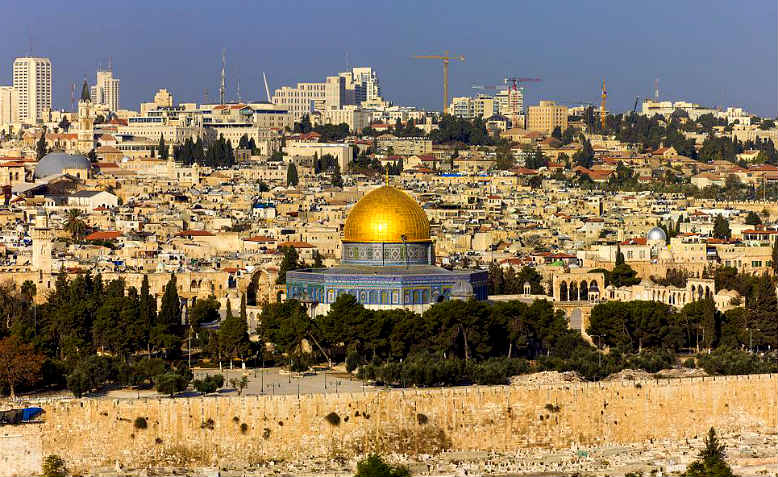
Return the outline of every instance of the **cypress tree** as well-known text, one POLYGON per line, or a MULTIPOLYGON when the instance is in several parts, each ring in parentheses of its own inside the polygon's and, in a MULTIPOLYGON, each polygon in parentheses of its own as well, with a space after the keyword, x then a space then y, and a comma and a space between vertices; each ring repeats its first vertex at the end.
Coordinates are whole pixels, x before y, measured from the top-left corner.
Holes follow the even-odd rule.
POLYGON ((290 162, 287 169, 287 186, 297 186, 299 182, 298 174, 296 166, 293 162, 290 162))

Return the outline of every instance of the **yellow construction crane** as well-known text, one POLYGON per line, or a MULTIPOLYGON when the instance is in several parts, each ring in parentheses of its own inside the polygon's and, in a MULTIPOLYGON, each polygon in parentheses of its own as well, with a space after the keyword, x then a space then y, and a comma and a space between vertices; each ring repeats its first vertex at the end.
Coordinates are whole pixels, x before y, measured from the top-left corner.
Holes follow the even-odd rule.
POLYGON ((602 82, 601 99, 600 111, 601 127, 604 132, 606 125, 606 103, 607 93, 605 85, 605 81, 604 78, 602 82))
POLYGON ((446 50, 443 55, 419 55, 413 56, 413 58, 420 59, 438 59, 443 61, 443 92, 444 100, 443 113, 444 115, 448 113, 448 68, 450 60, 455 60, 464 61, 465 60, 464 56, 449 56, 449 52, 446 50))

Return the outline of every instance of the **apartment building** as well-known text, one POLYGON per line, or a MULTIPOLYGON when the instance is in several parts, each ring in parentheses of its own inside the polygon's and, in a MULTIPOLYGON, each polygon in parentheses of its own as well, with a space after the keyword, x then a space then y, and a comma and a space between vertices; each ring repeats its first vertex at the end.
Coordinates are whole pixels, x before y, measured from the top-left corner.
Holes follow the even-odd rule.
POLYGON ((52 103, 52 67, 50 59, 37 57, 21 57, 14 60, 13 67, 13 86, 16 91, 17 97, 16 113, 19 121, 33 123, 42 118, 44 111, 51 109, 52 103))
POLYGON ((498 112, 497 108, 498 104, 494 97, 483 94, 480 94, 474 97, 457 97, 453 98, 449 108, 452 115, 466 119, 483 118, 488 118, 498 112))
POLYGON ((560 127, 563 132, 568 127, 568 108, 563 105, 558 105, 553 101, 540 101, 539 105, 529 107, 528 111, 527 130, 542 132, 551 134, 556 127, 560 127))
POLYGON ((305 114, 309 114, 314 111, 324 111, 330 109, 340 109, 345 104, 346 94, 346 79, 341 76, 329 76, 323 83, 298 83, 296 87, 284 86, 275 90, 272 99, 272 103, 287 110, 294 121, 301 119, 305 114))
POLYGON ((18 102, 16 91, 12 86, 0 86, 0 126, 8 125, 17 122, 17 100, 18 102))
POLYGON ((410 156, 414 155, 418 156, 431 154, 433 149, 431 139, 424 137, 398 137, 388 134, 377 137, 377 143, 378 147, 381 152, 386 153, 391 149, 391 153, 395 155, 410 156))
POLYGON ((110 70, 98 70, 96 77, 96 84, 90 88, 90 97, 93 104, 106 106, 111 111, 119 111, 119 79, 113 77, 113 72, 110 70))
POLYGON ((347 105, 340 109, 330 110, 323 111, 323 122, 336 125, 343 123, 347 124, 352 132, 357 132, 362 130, 370 125, 372 118, 372 114, 368 111, 352 105, 347 105))

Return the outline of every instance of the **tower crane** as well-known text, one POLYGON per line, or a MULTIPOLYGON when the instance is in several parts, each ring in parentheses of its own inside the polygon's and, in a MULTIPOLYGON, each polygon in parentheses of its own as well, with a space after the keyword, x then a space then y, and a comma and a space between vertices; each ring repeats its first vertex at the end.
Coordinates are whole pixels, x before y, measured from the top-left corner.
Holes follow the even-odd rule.
POLYGON ((444 115, 448 114, 448 72, 449 62, 452 60, 458 60, 464 62, 465 57, 461 55, 457 56, 449 56, 448 50, 446 50, 443 55, 416 55, 411 58, 418 59, 435 59, 442 60, 443 66, 443 95, 444 99, 443 112, 444 115))

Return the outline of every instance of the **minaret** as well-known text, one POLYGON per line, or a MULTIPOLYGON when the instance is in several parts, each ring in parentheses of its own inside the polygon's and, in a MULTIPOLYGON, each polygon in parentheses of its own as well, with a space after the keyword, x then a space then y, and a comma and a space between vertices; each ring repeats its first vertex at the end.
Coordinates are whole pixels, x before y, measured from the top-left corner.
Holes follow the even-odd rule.
POLYGON ((40 272, 42 274, 50 274, 52 270, 52 263, 51 258, 53 234, 48 225, 48 216, 45 210, 39 210, 36 215, 34 228, 30 232, 32 240, 32 270, 40 272))
POLYGON ((91 99, 89 91, 89 86, 85 77, 83 84, 81 95, 78 105, 78 118, 79 122, 78 145, 78 149, 81 153, 86 154, 94 148, 94 137, 93 120, 91 116, 91 99))

